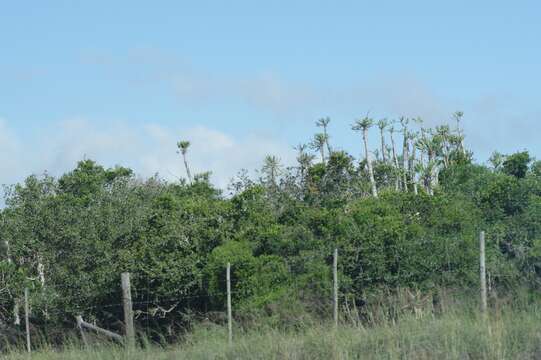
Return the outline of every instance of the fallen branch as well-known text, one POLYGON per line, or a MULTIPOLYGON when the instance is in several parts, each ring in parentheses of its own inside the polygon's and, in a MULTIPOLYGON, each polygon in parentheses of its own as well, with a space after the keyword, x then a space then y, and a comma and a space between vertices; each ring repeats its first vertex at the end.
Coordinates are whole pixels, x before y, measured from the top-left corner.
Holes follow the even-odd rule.
POLYGON ((82 319, 82 316, 78 316, 76 317, 77 321, 77 326, 82 329, 82 328, 86 328, 94 331, 98 333, 106 336, 120 342, 123 342, 123 336, 117 334, 108 330, 107 330, 86 322, 82 319))

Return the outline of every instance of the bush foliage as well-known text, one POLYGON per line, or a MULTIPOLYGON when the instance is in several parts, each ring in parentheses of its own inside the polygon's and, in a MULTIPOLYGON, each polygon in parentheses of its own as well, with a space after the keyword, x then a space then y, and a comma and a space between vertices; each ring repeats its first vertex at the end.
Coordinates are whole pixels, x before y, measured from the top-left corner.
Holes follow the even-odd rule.
MULTIPOLYGON (((106 169, 90 160, 81 161, 74 170, 57 179, 50 176, 30 176, 23 183, 6 188, 6 206, 0 211, 0 238, 4 241, 0 256, 0 323, 7 324, 14 321, 13 307, 21 298, 24 286, 31 288, 34 322, 55 329, 73 325, 70 319, 79 314, 113 328, 122 315, 120 307, 108 307, 121 301, 119 278, 121 272, 132 272, 137 321, 146 324, 144 328, 175 335, 189 326, 194 314, 208 316, 224 311, 225 268, 228 261, 232 266, 233 292, 236 318, 244 319, 265 315, 277 324, 297 322, 306 314, 326 319, 330 314, 332 281, 331 265, 333 249, 338 248, 342 298, 362 307, 370 295, 383 289, 412 288, 427 291, 442 287, 475 287, 478 280, 478 236, 480 229, 487 232, 488 270, 491 290, 499 292, 518 284, 536 288, 541 274, 541 167, 525 152, 505 157, 504 161, 491 167, 473 163, 469 153, 460 151, 461 142, 456 140, 448 155, 441 149, 430 155, 440 169, 437 182, 419 168, 411 173, 379 157, 373 162, 379 196, 373 196, 366 170, 366 159, 358 161, 344 151, 333 151, 317 163, 301 150, 298 166, 285 169, 269 160, 260 179, 254 180, 242 175, 232 182, 230 193, 225 194, 210 183, 207 175, 196 175, 191 182, 168 183, 156 177, 141 181, 130 169, 120 167, 106 169)), ((395 162, 402 163, 403 155, 395 162)))

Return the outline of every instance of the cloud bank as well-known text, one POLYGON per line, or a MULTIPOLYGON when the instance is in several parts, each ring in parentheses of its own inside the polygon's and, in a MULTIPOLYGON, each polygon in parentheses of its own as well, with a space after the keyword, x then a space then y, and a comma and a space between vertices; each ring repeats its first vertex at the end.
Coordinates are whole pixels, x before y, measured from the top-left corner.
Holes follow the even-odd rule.
POLYGON ((212 172, 212 181, 219 187, 225 189, 232 178, 243 168, 252 170, 260 167, 266 154, 275 154, 286 164, 292 164, 295 155, 291 147, 277 139, 250 134, 242 138, 236 138, 230 135, 216 130, 201 126, 184 129, 169 127, 154 123, 135 125, 125 122, 117 122, 105 124, 93 122, 86 119, 73 119, 53 124, 39 130, 39 134, 28 136, 17 133, 7 120, 0 118, 0 184, 10 184, 21 181, 30 174, 40 174, 46 171, 50 174, 57 176, 73 168, 79 160, 85 158, 92 159, 107 167, 118 165, 130 167, 140 176, 148 177, 158 173, 160 177, 173 182, 185 176, 183 164, 176 150, 176 143, 180 138, 190 140, 192 144, 188 156, 193 172, 198 173, 208 171, 212 172))
MULTIPOLYGON (((312 124, 320 116, 332 116, 331 135, 334 145, 357 155, 359 149, 358 136, 349 130, 354 118, 368 113, 375 117, 422 116, 427 127, 449 122, 453 111, 463 110, 467 146, 473 150, 477 160, 484 162, 494 150, 506 153, 528 149, 535 156, 540 156, 541 148, 538 144, 537 135, 541 130, 541 108, 528 108, 528 104, 521 104, 521 99, 504 94, 470 94, 462 99, 449 98, 434 85, 413 74, 374 74, 357 84, 352 80, 343 79, 327 84, 289 78, 273 71, 248 71, 238 75, 210 71, 193 67, 187 60, 145 51, 128 57, 99 54, 87 56, 83 64, 107 79, 159 94, 186 108, 223 109, 234 105, 248 112, 255 111, 267 119, 280 119, 280 123, 272 124, 302 141, 318 130, 312 124), (292 121, 301 121, 301 127, 292 121)), ((91 158, 106 166, 122 165, 130 167, 138 174, 145 177, 158 173, 162 177, 172 181, 185 176, 181 160, 176 151, 176 143, 180 138, 192 141, 189 160, 194 173, 209 171, 213 173, 212 180, 218 187, 225 188, 233 176, 242 168, 250 170, 259 168, 265 155, 272 154, 280 157, 285 164, 293 164, 295 156, 290 143, 265 135, 257 135, 258 125, 252 124, 252 132, 244 136, 228 134, 210 127, 194 126, 187 128, 163 125, 157 121, 137 124, 126 121, 107 122, 82 117, 44 124, 41 129, 15 126, 14 119, 0 119, 0 184, 12 184, 31 174, 49 173, 57 176, 71 169, 83 158, 91 158), (24 133, 15 129, 25 128, 24 133)), ((377 146, 378 137, 371 136, 372 147, 377 146)), ((248 120, 225 119, 230 122, 241 121, 248 125, 248 120)), ((105 81, 103 85, 114 85, 105 81)))

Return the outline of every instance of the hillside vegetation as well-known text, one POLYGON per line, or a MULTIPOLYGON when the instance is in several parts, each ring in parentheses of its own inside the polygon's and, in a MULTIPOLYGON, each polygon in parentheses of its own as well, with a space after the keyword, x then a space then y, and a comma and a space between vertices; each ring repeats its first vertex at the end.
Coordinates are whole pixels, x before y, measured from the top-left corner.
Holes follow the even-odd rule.
MULTIPOLYGON (((190 341, 194 329, 223 323, 226 263, 232 264, 235 329, 247 333, 235 347, 239 358, 247 358, 248 339, 260 336, 259 347, 262 355, 272 347, 265 332, 274 331, 277 346, 297 351, 311 345, 325 353, 327 342, 317 340, 332 312, 332 253, 339 248, 340 314, 345 327, 339 337, 344 351, 353 354, 357 346, 391 352, 409 351, 410 340, 401 341, 404 333, 418 332, 419 344, 430 344, 439 336, 446 341, 430 355, 454 349, 466 352, 471 340, 483 344, 500 335, 505 351, 515 351, 507 334, 514 334, 512 314, 525 321, 530 304, 534 310, 541 272, 541 165, 526 152, 504 155, 495 153, 488 165, 475 163, 473 154, 466 149, 461 125, 462 113, 456 113, 456 125, 425 129, 419 120, 402 118, 398 123, 361 118, 351 126, 358 134, 364 157, 358 160, 332 142, 329 118, 316 122, 320 131, 310 144, 298 146, 298 164, 285 168, 275 156, 267 156, 257 179, 240 172, 226 192, 213 187, 207 174, 190 174, 188 141, 177 144, 188 178, 172 184, 157 177, 143 180, 124 167, 107 169, 90 160, 83 160, 73 170, 57 178, 48 175, 30 176, 22 183, 6 188, 6 206, 0 211, 0 333, 2 344, 18 342, 23 327, 14 324, 22 313, 23 288, 30 288, 33 332, 50 344, 60 344, 74 331, 76 314, 107 329, 122 332, 120 272, 131 272, 136 323, 140 335, 154 343, 171 343, 177 340, 190 341), (457 313, 446 315, 445 298, 477 297, 479 260, 478 237, 481 229, 487 232, 487 265, 491 306, 519 291, 522 295, 522 308, 496 321, 490 334, 482 331, 473 310, 461 325, 457 313), (367 147, 369 135, 376 136, 381 145, 373 152, 367 147), (422 326, 407 317, 414 314, 425 320, 422 326), (402 317, 410 319, 390 327, 402 317)), ((534 330, 525 334, 524 352, 533 351, 534 330)), ((302 352, 289 358, 311 358, 310 354, 302 352)))

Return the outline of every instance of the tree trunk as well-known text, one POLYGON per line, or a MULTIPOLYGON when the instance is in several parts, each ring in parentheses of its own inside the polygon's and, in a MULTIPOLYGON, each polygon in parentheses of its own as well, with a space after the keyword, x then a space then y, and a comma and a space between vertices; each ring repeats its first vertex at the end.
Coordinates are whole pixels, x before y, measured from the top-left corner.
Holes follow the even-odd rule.
POLYGON ((38 278, 42 287, 45 286, 45 268, 40 256, 38 254, 38 264, 37 266, 38 278))
POLYGON ((21 320, 19 312, 20 312, 20 302, 18 298, 15 298, 14 301, 13 313, 14 319, 14 325, 18 325, 17 326, 21 324, 21 320))
POLYGON ((436 188, 439 184, 439 168, 436 166, 434 166, 434 170, 432 178, 433 183, 432 190, 432 194, 435 187, 436 188))
MULTIPOLYGON (((14 325, 20 325, 21 322, 19 312, 19 301, 16 297, 14 300, 13 313, 14 321, 14 325)), ((11 257, 9 241, 5 239, 4 243, 6 251, 6 255, 7 261, 8 263, 12 263, 12 259, 11 257)))
POLYGON ((396 153, 396 147, 394 139, 393 133, 391 130, 390 134, 392 149, 392 154, 394 167, 396 172, 395 181, 395 191, 399 192, 400 188, 399 165, 396 153))
POLYGON ((187 162, 186 155, 184 154, 182 154, 183 158, 183 160, 185 167, 187 175, 190 185, 194 182, 193 181, 189 167, 187 162))
POLYGON ((7 240, 5 240, 4 243, 6 251, 6 256, 8 263, 10 263, 12 262, 10 254, 10 248, 9 241, 7 240))
POLYGON ((385 139, 384 134, 384 130, 382 127, 380 130, 381 143, 382 159, 385 164, 387 161, 386 154, 385 139))
POLYGON ((372 194, 376 199, 378 196, 377 187, 375 182, 374 173, 371 161, 369 156, 367 138, 367 128, 363 129, 363 139, 365 151, 365 157, 367 164, 370 180, 372 192, 372 194))
POLYGON ((428 149, 428 164, 427 166, 429 171, 427 173, 428 178, 426 180, 427 191, 429 195, 433 196, 433 182, 434 166, 433 159, 434 155, 432 151, 433 150, 428 149))
POLYGON ((413 190, 415 195, 419 194, 418 193, 418 189, 416 177, 416 172, 415 168, 416 162, 416 148, 415 144, 414 139, 410 139, 411 141, 411 153, 412 151, 410 162, 410 176, 413 186, 413 190))
POLYGON ((460 125, 460 118, 457 117, 457 132, 459 139, 459 146, 462 153, 464 155, 466 154, 464 144, 464 139, 460 125))
POLYGON ((329 141, 329 137, 328 135, 326 125, 324 128, 325 142, 327 149, 329 157, 330 157, 331 153, 332 153, 329 141))
POLYGON ((409 153, 408 134, 406 129, 404 129, 404 133, 403 152, 403 188, 405 192, 408 192, 408 175, 409 153))
POLYGON ((449 148, 449 144, 447 140, 447 138, 443 137, 443 141, 444 163, 445 168, 448 168, 449 166, 449 152, 450 152, 449 148))

